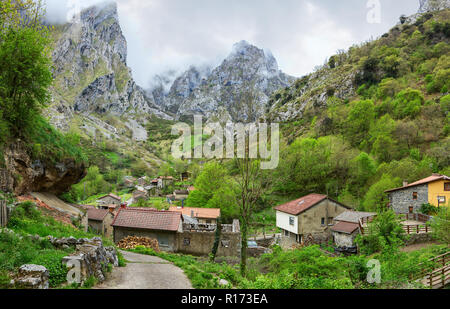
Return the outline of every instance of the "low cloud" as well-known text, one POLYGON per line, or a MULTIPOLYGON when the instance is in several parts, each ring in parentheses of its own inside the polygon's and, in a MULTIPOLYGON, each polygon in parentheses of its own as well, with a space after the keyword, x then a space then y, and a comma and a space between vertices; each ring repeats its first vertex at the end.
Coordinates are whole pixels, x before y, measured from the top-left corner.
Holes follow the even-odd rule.
MULTIPOLYGON (((381 35, 397 23, 399 16, 403 14, 410 15, 418 11, 419 1, 403 0, 381 0, 381 24, 371 24, 367 22, 367 0, 344 0, 340 1, 328 0, 244 0, 213 1, 209 0, 117 0, 121 25, 128 42, 128 62, 138 83, 145 88, 149 87, 155 75, 171 71, 180 72, 187 69, 192 65, 217 66, 230 52, 234 43, 244 39, 261 48, 271 50, 283 71, 288 74, 299 77, 312 71, 315 66, 321 64, 339 49, 346 49, 352 45, 381 35)), ((65 22, 73 0, 46 0, 48 7, 48 18, 50 22, 65 22)), ((104 1, 80 0, 78 4, 84 7, 104 1)))

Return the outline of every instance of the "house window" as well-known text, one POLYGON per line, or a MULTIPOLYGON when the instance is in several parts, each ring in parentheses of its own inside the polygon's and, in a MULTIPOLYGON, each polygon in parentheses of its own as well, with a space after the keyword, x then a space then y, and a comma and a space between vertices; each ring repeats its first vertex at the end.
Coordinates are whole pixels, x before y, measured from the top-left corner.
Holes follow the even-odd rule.
POLYGON ((409 207, 409 212, 410 214, 414 213, 414 207, 412 206, 409 207))
POLYGON ((450 183, 444 183, 444 191, 450 191, 450 183))
POLYGON ((446 202, 446 197, 444 196, 438 196, 437 199, 439 204, 445 204, 446 202))
POLYGON ((294 217, 289 217, 289 224, 292 226, 294 226, 294 217))
POLYGON ((321 225, 324 226, 325 224, 325 218, 322 218, 321 221, 321 225))
POLYGON ((184 246, 190 246, 190 238, 184 238, 184 246))
POLYGON ((157 238, 158 241, 160 246, 167 246, 165 247, 169 246, 169 240, 167 235, 158 235, 157 238))
POLYGON ((413 192, 413 200, 417 200, 418 198, 418 193, 417 192, 413 192))
POLYGON ((333 217, 329 217, 328 220, 327 224, 330 225, 333 223, 333 219, 335 219, 333 217))

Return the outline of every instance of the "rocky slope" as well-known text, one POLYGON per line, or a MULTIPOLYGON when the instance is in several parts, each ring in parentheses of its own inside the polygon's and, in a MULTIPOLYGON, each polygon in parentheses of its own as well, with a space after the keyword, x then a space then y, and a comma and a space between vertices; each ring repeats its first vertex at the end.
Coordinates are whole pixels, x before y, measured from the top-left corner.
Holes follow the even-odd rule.
POLYGON ((254 120, 264 116, 266 106, 271 94, 277 90, 289 86, 296 79, 280 71, 276 60, 271 53, 258 48, 245 41, 241 41, 233 46, 233 51, 218 67, 211 71, 192 67, 175 80, 162 105, 165 110, 176 114, 178 118, 186 118, 192 115, 204 115, 208 120, 216 119, 223 121, 231 120, 236 121, 243 121, 254 120), (250 92, 256 105, 250 107, 249 104, 245 104, 246 97, 250 92))
POLYGON ((124 118, 126 126, 139 140, 143 134, 134 134, 136 127, 127 123, 129 119, 138 120, 140 125, 145 124, 145 117, 153 115, 165 119, 172 119, 169 115, 162 113, 152 99, 147 96, 144 90, 137 85, 133 79, 131 71, 127 66, 127 43, 120 27, 116 3, 109 3, 99 6, 95 6, 82 11, 79 20, 75 19, 73 23, 55 26, 52 35, 55 43, 53 55, 55 83, 52 90, 53 98, 53 103, 48 113, 53 124, 60 129, 67 130, 76 114, 80 117, 82 121, 91 131, 100 126, 100 131, 110 131, 104 134, 108 139, 116 132, 102 122, 102 116, 107 115, 124 118))

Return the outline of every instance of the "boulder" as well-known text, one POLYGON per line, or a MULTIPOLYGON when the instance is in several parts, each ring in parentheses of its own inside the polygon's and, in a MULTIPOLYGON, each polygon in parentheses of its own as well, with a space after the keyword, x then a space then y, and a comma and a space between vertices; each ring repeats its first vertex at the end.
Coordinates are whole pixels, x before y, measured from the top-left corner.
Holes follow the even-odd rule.
POLYGON ((21 266, 18 273, 11 283, 14 287, 25 289, 49 289, 49 271, 43 266, 30 264, 26 264, 21 266))

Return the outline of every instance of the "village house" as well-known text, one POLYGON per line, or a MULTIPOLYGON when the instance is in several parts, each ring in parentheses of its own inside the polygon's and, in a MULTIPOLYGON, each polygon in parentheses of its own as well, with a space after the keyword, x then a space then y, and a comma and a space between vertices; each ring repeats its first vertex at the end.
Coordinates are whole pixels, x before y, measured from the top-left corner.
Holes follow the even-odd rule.
POLYGON ((177 201, 181 201, 187 199, 189 195, 189 191, 187 190, 175 190, 173 194, 174 200, 177 201))
POLYGON ((98 234, 102 235, 106 237, 112 238, 113 230, 112 225, 115 215, 113 212, 107 209, 102 209, 88 208, 87 212, 88 214, 88 227, 93 231, 98 234))
POLYGON ((132 188, 134 187, 137 180, 135 180, 137 179, 131 176, 125 176, 123 180, 123 187, 128 188, 132 188))
POLYGON ((376 213, 362 212, 350 211, 346 211, 339 215, 334 219, 335 224, 331 229, 336 247, 341 248, 351 248, 355 247, 355 240, 356 236, 360 233, 360 224, 362 220, 375 217, 377 215, 376 213))
POLYGON ((174 181, 174 177, 170 176, 160 176, 159 178, 162 183, 162 187, 160 188, 165 188, 165 187, 173 185, 174 181))
POLYGON ((120 197, 111 193, 109 194, 104 196, 98 199, 97 202, 99 206, 106 206, 113 205, 120 206, 122 202, 120 197))
POLYGON ((275 206, 277 227, 282 230, 282 247, 291 247, 297 243, 303 243, 309 235, 315 239, 325 238, 331 234, 330 228, 335 218, 342 213, 350 209, 350 208, 338 202, 331 199, 325 195, 315 194, 311 194, 301 198, 276 207, 275 206))
POLYGON ((423 204, 430 204, 438 207, 447 206, 448 208, 450 197, 450 177, 438 174, 433 174, 433 175, 410 184, 404 182, 403 187, 392 189, 385 192, 389 195, 389 205, 397 214, 415 213, 419 213, 423 204))
POLYGON ((119 210, 112 224, 114 230, 113 235, 114 242, 117 243, 121 240, 129 236, 146 237, 158 240, 159 245, 161 250, 166 251, 173 252, 177 250, 177 233, 181 233, 183 228, 183 220, 181 214, 177 212, 160 211, 138 208, 123 208, 119 210))
POLYGON ((148 192, 144 190, 135 190, 133 193, 133 202, 135 203, 139 201, 140 200, 147 200, 149 197, 148 192))
POLYGON ((221 214, 221 209, 205 208, 180 207, 172 206, 169 209, 169 211, 182 213, 183 215, 188 216, 195 219, 201 224, 207 224, 216 225, 218 220, 219 219, 221 214))

